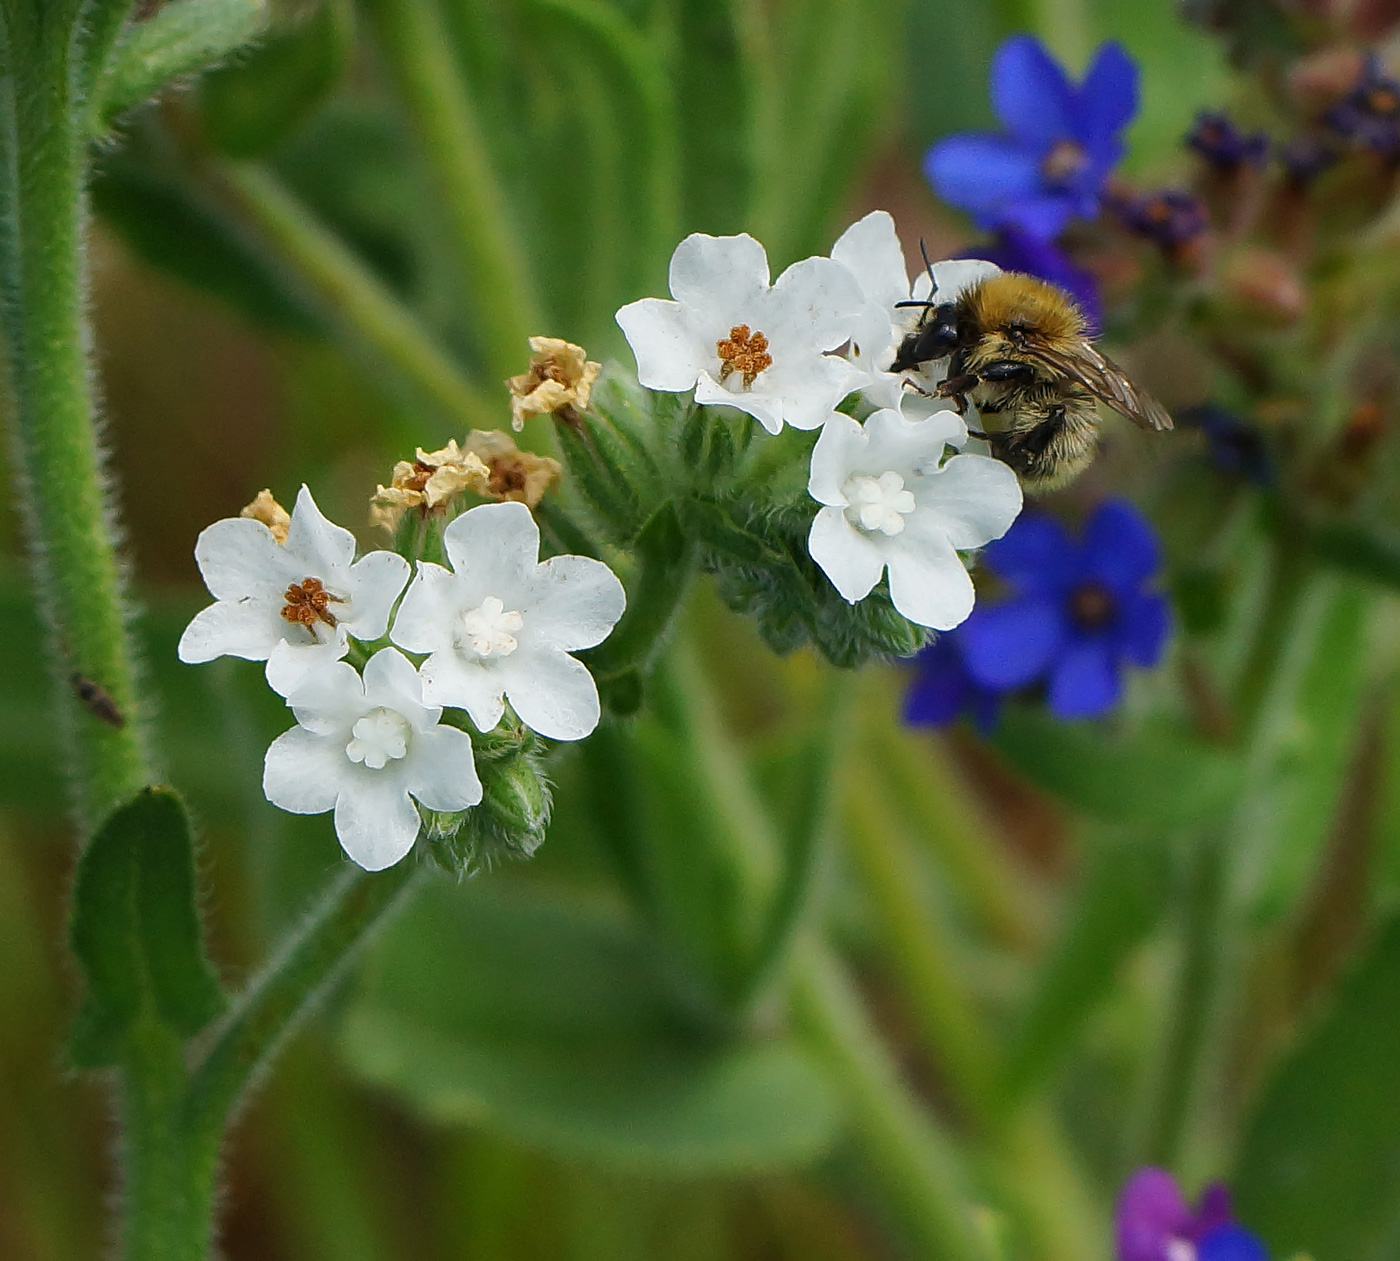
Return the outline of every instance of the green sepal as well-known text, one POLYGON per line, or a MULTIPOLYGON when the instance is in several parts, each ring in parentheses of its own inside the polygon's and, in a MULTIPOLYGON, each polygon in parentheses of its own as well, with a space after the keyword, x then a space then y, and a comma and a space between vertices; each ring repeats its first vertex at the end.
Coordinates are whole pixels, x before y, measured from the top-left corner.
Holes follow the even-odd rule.
POLYGON ((241 160, 267 154, 302 124, 331 93, 344 75, 354 43, 354 16, 350 0, 325 0, 306 18, 274 27, 258 45, 231 64, 209 71, 200 82, 198 98, 208 140, 215 149, 241 160))
POLYGON ((193 843, 189 820, 179 797, 169 789, 153 786, 116 810, 93 837, 78 864, 69 941, 82 967, 88 986, 69 1041, 69 1058, 80 1068, 102 1067, 119 1061, 127 1031, 138 1017, 154 1018, 184 1038, 195 1034, 225 1009, 226 1000, 205 950, 196 899, 193 843))
POLYGON ((630 538, 639 523, 640 509, 631 486, 624 481, 619 482, 597 457, 597 450, 589 434, 571 424, 561 423, 556 426, 559 450, 573 484, 596 515, 617 538, 630 538))

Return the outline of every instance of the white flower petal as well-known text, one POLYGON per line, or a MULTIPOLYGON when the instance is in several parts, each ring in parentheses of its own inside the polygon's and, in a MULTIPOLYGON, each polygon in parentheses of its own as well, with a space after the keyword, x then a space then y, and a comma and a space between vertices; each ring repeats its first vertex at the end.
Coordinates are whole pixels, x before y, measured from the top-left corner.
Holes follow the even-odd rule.
POLYGON ((814 447, 810 461, 808 492, 818 503, 846 507, 845 484, 861 460, 868 441, 867 435, 860 422, 842 413, 833 412, 829 416, 814 447))
POLYGON ((708 371, 701 371, 695 389, 695 399, 698 404, 731 406, 753 417, 770 433, 776 435, 781 431, 783 423, 782 399, 775 400, 766 393, 751 391, 731 391, 714 379, 708 371))
POLYGON ((203 663, 226 654, 252 660, 265 660, 282 637, 282 631, 288 626, 265 601, 251 600, 240 602, 221 600, 200 611, 191 621, 181 636, 177 649, 178 658, 185 663, 203 663))
POLYGON ((781 370, 776 363, 765 389, 773 399, 776 412, 786 423, 797 429, 806 430, 820 428, 838 404, 858 386, 862 375, 845 360, 833 355, 819 355, 806 361, 785 363, 781 370))
POLYGON ((768 288, 770 273, 765 250, 759 242, 748 234, 718 237, 696 232, 681 242, 673 254, 669 269, 669 286, 672 296, 684 307, 692 309, 699 318, 694 322, 701 326, 733 319, 728 313, 743 311, 768 288))
POLYGON ((420 668, 425 703, 432 705, 451 706, 465 710, 479 731, 488 733, 499 723, 504 712, 504 687, 500 672, 500 663, 467 662, 459 652, 445 650, 431 654, 420 668))
POLYGON ((810 257, 788 267, 763 299, 762 330, 768 337, 774 352, 775 365, 779 360, 779 351, 792 347, 828 351, 837 349, 854 335, 865 306, 865 300, 858 282, 848 269, 828 258, 810 257))
POLYGON ((531 642, 547 644, 565 651, 592 647, 606 638, 622 615, 627 603, 624 588, 614 573, 603 563, 586 557, 564 555, 552 558, 537 567, 532 579, 532 594, 524 611, 525 631, 531 642))
POLYGON ((394 643, 412 652, 427 653, 450 649, 453 641, 452 622, 462 611, 456 579, 451 571, 431 562, 419 562, 418 571, 396 614, 390 638, 394 643))
POLYGON ((273 741, 265 756, 263 783, 264 794, 272 804, 285 811, 301 814, 319 814, 335 807, 341 781, 350 768, 343 745, 332 737, 320 736, 298 725, 273 741))
POLYGON ((932 528, 947 537, 952 547, 962 550, 980 547, 1004 534, 1021 510, 1023 500, 1020 485, 1013 471, 1000 461, 985 456, 965 454, 954 456, 939 470, 911 487, 920 506, 916 514, 920 531, 932 528))
POLYGON ((420 818, 404 784, 402 773, 363 770, 344 785, 335 804, 335 829, 342 848, 351 859, 367 871, 380 871, 400 861, 412 848, 420 827, 420 818))
POLYGON ((974 603, 973 584, 962 562, 950 544, 938 535, 915 536, 911 530, 889 544, 887 551, 891 599, 896 609, 910 621, 939 630, 948 630, 961 623, 971 613, 974 603))
POLYGON ((680 393, 693 387, 701 371, 715 361, 715 346, 697 335, 686 320, 684 310, 678 303, 656 298, 646 298, 624 306, 615 315, 636 359, 639 384, 650 389, 680 393))
MULTIPOLYGON (((933 267, 934 281, 936 285, 936 300, 941 303, 954 302, 968 288, 989 276, 1000 274, 1001 268, 991 262, 975 259, 955 259, 935 263, 933 267)), ((927 271, 922 271, 915 279, 912 294, 913 298, 921 301, 927 299, 934 287, 930 283, 927 271)))
POLYGON ((476 608, 486 597, 495 596, 503 601, 507 609, 519 607, 518 600, 523 599, 538 559, 540 535, 530 511, 522 502, 504 502, 475 507, 455 518, 443 533, 444 548, 458 579, 459 608, 476 608))
POLYGON ((354 536, 350 531, 331 522, 320 512, 308 488, 304 484, 300 489, 291 517, 285 548, 287 553, 308 564, 308 571, 327 580, 334 571, 346 569, 353 559, 355 550, 354 536))
POLYGON ((430 809, 444 811, 458 811, 480 804, 484 791, 475 767, 472 742, 468 733, 452 727, 438 726, 415 735, 404 773, 407 788, 417 800, 430 809))
POLYGON ((505 684, 505 694, 522 721, 539 734, 558 740, 578 740, 590 734, 597 726, 601 713, 599 696, 592 676, 581 662, 561 652, 543 649, 503 658, 498 674, 505 684))
POLYGON ((956 411, 946 407, 921 420, 912 420, 893 410, 886 409, 875 412, 864 422, 867 444, 856 471, 877 475, 887 470, 895 470, 905 474, 928 474, 937 469, 947 445, 960 446, 967 438, 966 426, 956 411))
POLYGON ((879 580, 885 566, 884 550, 870 537, 865 535, 849 523, 841 507, 824 507, 819 511, 809 533, 808 546, 810 554, 848 603, 855 603, 867 596, 879 580))
POLYGON ((415 730, 421 732, 433 727, 441 718, 441 708, 425 706, 422 699, 422 682, 416 667, 396 649, 384 648, 374 654, 365 665, 363 677, 365 711, 381 707, 393 710, 407 719, 415 730))
MULTIPOLYGON (((337 628, 335 636, 330 641, 311 644, 295 644, 284 639, 274 645, 268 657, 265 676, 270 687, 279 695, 287 697, 300 688, 307 678, 344 657, 348 651, 348 639, 343 628, 337 628)), ((347 665, 345 669, 354 670, 347 665)))
POLYGON ((889 311, 896 303, 909 299, 910 289, 905 259, 892 216, 877 209, 851 225, 836 242, 831 251, 831 258, 846 267, 856 279, 864 295, 879 310, 887 325, 889 311))
POLYGON ((208 589, 217 600, 238 601, 250 596, 268 600, 280 598, 287 585, 303 576, 303 562, 289 556, 265 524, 249 518, 229 518, 215 522, 200 533, 195 546, 195 559, 208 589))
POLYGON ((349 631, 359 640, 374 640, 384 636, 392 607, 409 579, 410 567, 405 558, 386 550, 378 550, 370 553, 350 567, 349 576, 351 607, 348 615, 340 619, 349 631))
POLYGON ((307 673, 287 697, 287 702, 301 725, 319 733, 348 732, 353 723, 372 706, 366 705, 363 681, 359 673, 348 662, 336 661, 319 667, 307 673))

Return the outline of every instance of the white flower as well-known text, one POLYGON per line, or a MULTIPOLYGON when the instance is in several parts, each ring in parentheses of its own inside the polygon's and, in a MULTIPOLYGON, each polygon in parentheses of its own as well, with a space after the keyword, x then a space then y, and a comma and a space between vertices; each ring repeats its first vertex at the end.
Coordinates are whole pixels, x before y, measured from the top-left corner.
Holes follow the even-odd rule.
POLYGON ((809 533, 809 552, 843 597, 852 604, 868 595, 888 566, 890 595, 897 610, 911 621, 943 631, 962 623, 973 608, 975 590, 957 551, 977 548, 1004 534, 1021 509, 1022 494, 1014 472, 997 460, 977 455, 956 455, 942 463, 946 445, 959 445, 966 437, 966 429, 955 411, 943 410, 922 421, 908 420, 890 408, 874 412, 863 425, 842 414, 832 414, 812 453, 809 491, 822 505, 809 533))
POLYGON ((905 256, 891 216, 885 211, 873 211, 847 229, 833 247, 831 257, 851 271, 866 299, 850 350, 850 360, 864 374, 858 384, 867 400, 876 407, 906 408, 912 415, 939 409, 903 383, 908 376, 928 391, 946 377, 946 362, 917 373, 892 374, 888 370, 903 339, 915 328, 926 308, 898 306, 901 302, 926 300, 935 287, 938 302, 954 302, 964 290, 981 279, 1001 271, 995 264, 980 260, 951 260, 933 264, 933 284, 926 269, 919 272, 911 288, 906 269, 905 256))
POLYGON ((439 725, 442 709, 425 705, 419 676, 410 662, 394 648, 378 651, 365 666, 363 679, 348 662, 334 662, 310 672, 288 699, 299 724, 275 740, 266 753, 263 786, 268 801, 288 812, 313 815, 334 809, 336 835, 349 858, 368 871, 377 871, 396 863, 411 850, 421 823, 412 799, 435 811, 462 811, 481 802, 483 790, 474 765, 471 737, 464 731, 439 725))
POLYGON ((538 733, 559 740, 578 740, 591 732, 600 720, 600 705, 596 686, 586 667, 568 653, 598 644, 608 635, 626 607, 623 586, 607 566, 589 558, 565 555, 538 562, 539 532, 528 508, 517 501, 476 507, 454 519, 444 532, 443 545, 453 570, 423 561, 398 611, 391 634, 392 641, 411 652, 430 654, 420 669, 427 702, 464 708, 481 731, 490 731, 501 719, 507 699, 523 722, 538 733))
POLYGON ((306 486, 301 487, 283 545, 263 522, 243 517, 220 520, 201 532, 194 552, 201 574, 216 603, 195 615, 177 646, 180 659, 188 663, 206 662, 224 654, 267 662, 267 682, 286 697, 311 668, 341 659, 348 650, 348 635, 369 642, 384 635, 392 607, 409 576, 409 564, 394 552, 374 551, 354 563, 355 541, 351 532, 328 521, 320 512, 306 486))
POLYGON ((694 388, 697 403, 731 405, 751 415, 774 435, 787 423, 799 429, 816 429, 850 389, 852 365, 831 353, 850 339, 863 304, 859 289, 849 271, 826 258, 809 258, 790 267, 770 287, 768 262, 762 245, 749 235, 714 237, 696 233, 681 242, 670 261, 669 286, 675 301, 646 298, 623 307, 616 316, 637 358, 639 383, 654 390, 681 392, 694 388))

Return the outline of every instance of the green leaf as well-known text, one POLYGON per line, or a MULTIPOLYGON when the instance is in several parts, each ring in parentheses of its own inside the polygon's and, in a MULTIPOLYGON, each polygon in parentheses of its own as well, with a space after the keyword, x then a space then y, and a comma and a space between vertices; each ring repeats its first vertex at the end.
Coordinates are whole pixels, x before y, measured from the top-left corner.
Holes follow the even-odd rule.
POLYGON ((78 863, 69 941, 85 972, 87 988, 70 1043, 71 1058, 79 1067, 99 1067, 117 1062, 126 1031, 139 1016, 158 1020, 183 1037, 195 1034, 224 1009, 225 1001, 215 971, 205 955, 196 899, 192 837, 189 822, 179 798, 168 789, 149 788, 115 811, 92 839, 78 863))
POLYGON ((1380 932, 1367 958, 1339 988, 1331 1007, 1294 1047, 1264 1090, 1244 1138, 1233 1185, 1240 1219, 1262 1234, 1275 1257, 1303 1249, 1314 1256, 1359 1261, 1387 1261, 1394 1256, 1394 1228, 1400 1213, 1400 980, 1400 919, 1392 919, 1380 932))
POLYGON ((1001 754, 1031 782, 1102 821, 1170 828, 1218 815, 1231 805, 1239 789, 1241 770, 1236 758, 1203 744, 1169 723, 1161 722, 1125 735, 1094 724, 1060 722, 1044 711, 1026 706, 1010 706, 1004 711, 993 742, 1001 754))
POLYGON ((497 882, 487 885, 430 887, 377 946, 343 1032, 343 1047, 352 1066, 371 1081, 392 1088, 434 1120, 473 1124, 569 1157, 676 1175, 749 1171, 805 1161, 823 1151, 836 1135, 838 1114, 832 1087, 801 1050, 785 1039, 724 1039, 696 1028, 675 993, 673 976, 655 942, 624 920, 586 904, 497 882))
POLYGON ((1166 845, 1155 839, 1125 841, 1105 838, 1091 847, 1079 889, 1065 914, 1065 930, 1038 975, 1026 1016, 1012 1044, 997 1092, 1000 1105, 1009 1110, 1030 1096, 1058 1065, 1086 1020, 1111 988, 1124 961, 1153 930, 1165 906, 1171 859, 1166 845))
POLYGON ((266 20, 267 0, 174 0, 146 20, 132 25, 118 44, 98 88, 94 126, 100 130, 129 109, 147 101, 173 80, 197 73, 218 62, 255 38, 266 20))
POLYGON ((307 18, 275 27, 256 47, 233 63, 206 74, 199 85, 199 101, 208 139, 217 150, 243 160, 267 153, 298 128, 330 94, 344 75, 354 41, 354 18, 349 0, 324 0, 307 18))
POLYGON ((142 259, 192 286, 220 298, 256 324, 303 334, 318 332, 320 325, 230 219, 220 210, 175 180, 168 180, 124 154, 104 159, 91 188, 95 209, 142 259))

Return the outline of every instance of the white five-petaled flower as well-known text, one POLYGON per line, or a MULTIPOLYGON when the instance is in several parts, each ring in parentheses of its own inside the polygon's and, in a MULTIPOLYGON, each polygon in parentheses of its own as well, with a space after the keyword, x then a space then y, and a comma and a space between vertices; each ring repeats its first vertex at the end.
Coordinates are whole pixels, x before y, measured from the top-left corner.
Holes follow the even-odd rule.
POLYGON ((306 486, 301 487, 283 544, 263 522, 243 517, 219 520, 201 532, 194 549, 198 566, 215 603, 196 614, 179 641, 178 654, 183 662, 200 663, 225 655, 265 661, 268 683, 285 697, 312 668, 340 659, 348 650, 348 635, 368 642, 384 635, 392 608, 410 574, 408 563, 395 553, 375 550, 356 562, 354 535, 325 519, 306 486))
POLYGON ((427 703, 463 707, 481 732, 492 730, 501 719, 507 699, 526 726, 553 739, 576 740, 588 735, 599 723, 600 705, 596 686, 586 667, 568 653, 601 643, 626 607, 623 586, 607 566, 589 558, 565 555, 538 562, 539 532, 528 508, 517 501, 476 507, 454 519, 444 532, 443 546, 453 570, 424 561, 399 610, 391 634, 392 641, 411 652, 430 654, 420 669, 427 703))
POLYGON ((851 338, 864 301, 852 274, 828 258, 812 257, 790 266, 772 285, 764 246, 749 235, 715 237, 696 233, 681 241, 670 262, 669 287, 675 301, 647 298, 620 308, 616 317, 637 358, 639 383, 654 390, 681 392, 694 388, 697 403, 729 405, 748 413, 774 435, 786 424, 802 429, 816 429, 851 388, 852 364, 833 354, 851 338))
POLYGON ((959 446, 966 438, 966 428, 954 410, 940 410, 924 420, 909 420, 890 408, 874 412, 863 425, 844 414, 832 414, 812 453, 809 492, 822 505, 809 534, 809 552, 843 597, 852 604, 868 595, 888 567, 890 596, 896 609, 911 621, 943 631, 962 623, 974 606, 974 588, 958 551, 980 547, 1003 534, 1021 510, 1022 494, 1015 474, 1004 464, 985 456, 958 454, 943 462, 946 446, 959 446))
POLYGON ((333 810, 337 836, 348 857, 368 871, 378 871, 401 860, 413 846, 421 823, 413 798, 432 811, 461 811, 479 803, 484 793, 474 765, 471 737, 465 732, 439 723, 442 710, 424 703, 420 678, 410 661, 394 648, 378 651, 365 666, 363 679, 348 662, 333 662, 309 672, 288 699, 299 724, 276 739, 265 754, 264 793, 273 804, 292 813, 315 814, 333 810))
POLYGON ((919 271, 911 288, 904 254, 891 215, 875 210, 848 228, 837 241, 830 257, 851 271, 865 298, 860 321, 853 335, 849 353, 852 364, 861 371, 861 379, 851 388, 860 388, 868 402, 876 407, 903 408, 907 414, 919 416, 942 407, 904 384, 907 376, 927 391, 946 377, 946 361, 916 373, 893 374, 889 370, 901 342, 916 327, 926 308, 897 305, 903 302, 928 300, 936 285, 936 301, 954 303, 962 292, 977 281, 1001 271, 995 264, 980 260, 950 260, 932 264, 933 283, 926 269, 919 271))

